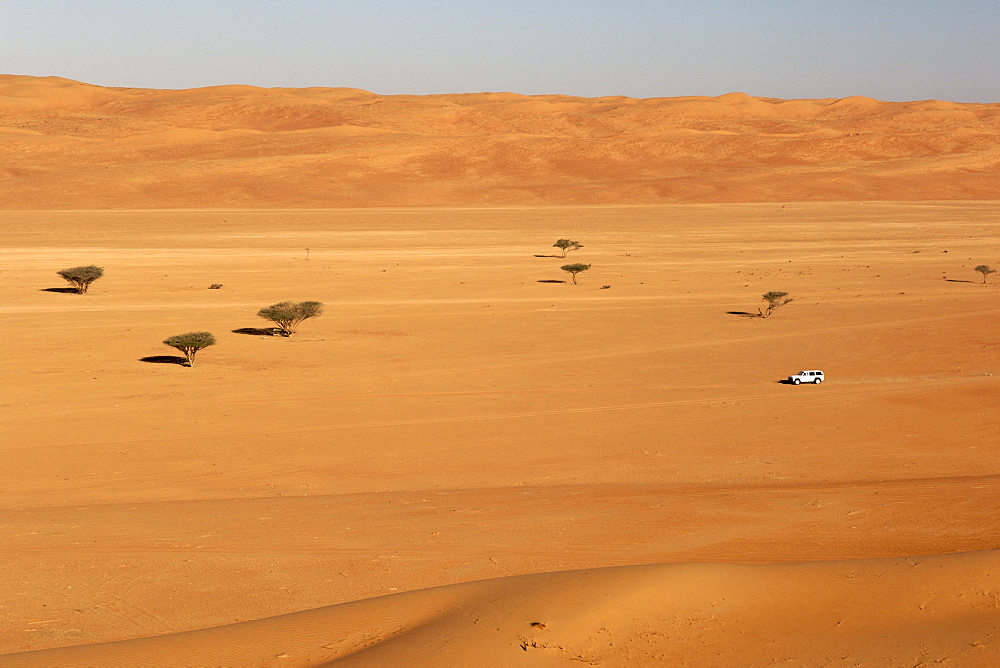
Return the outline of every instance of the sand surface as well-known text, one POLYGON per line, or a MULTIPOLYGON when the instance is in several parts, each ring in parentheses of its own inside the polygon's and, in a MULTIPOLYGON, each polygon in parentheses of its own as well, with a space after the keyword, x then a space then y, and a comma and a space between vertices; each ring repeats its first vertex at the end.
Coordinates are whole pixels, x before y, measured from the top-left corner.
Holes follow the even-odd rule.
POLYGON ((120 665, 125 657, 133 665, 537 666, 763 666, 778 663, 821 666, 995 665, 997 554, 977 553, 957 556, 755 566, 688 564, 626 567, 520 576, 417 591, 217 628, 145 639, 8 656, 5 666, 120 665))
MULTIPOLYGON (((512 575, 669 562, 747 564, 887 558, 991 550, 997 541, 998 283, 984 285, 972 267, 1000 253, 1000 206, 993 203, 817 204, 279 211, 7 212, 1 310, 10 363, 3 367, 3 509, 2 653, 103 642, 219 626, 399 592, 512 575), (288 339, 234 332, 265 325, 255 310, 284 299, 324 301, 327 310, 288 339), (142 360, 175 353, 160 340, 190 330, 212 330, 220 343, 202 352, 194 368, 142 360), (86 296, 49 291, 64 285, 54 270, 92 261, 107 269, 86 296), (551 243, 564 235, 586 244, 569 257, 594 264, 576 286, 565 282, 551 243), (773 288, 797 298, 767 319, 746 317, 773 288), (801 368, 824 368, 827 384, 794 387, 777 382, 801 368)), ((739 616, 721 626, 705 607, 741 579, 730 569, 649 570, 654 585, 629 588, 636 571, 604 571, 578 586, 602 593, 572 607, 584 616, 611 614, 612 652, 586 624, 573 638, 603 665, 624 665, 644 644, 629 623, 676 640, 706 666, 737 633, 752 633, 760 656, 820 658, 789 641, 825 624, 831 596, 849 607, 853 624, 883 624, 884 605, 931 623, 919 610, 957 604, 972 621, 997 609, 988 556, 959 555, 946 562, 948 588, 910 579, 904 588, 873 573, 899 565, 859 564, 861 582, 840 582, 849 566, 793 567, 779 579, 755 570, 731 595, 765 609, 796 611, 782 628, 739 616), (680 585, 699 603, 686 606, 670 593, 680 585), (674 609, 701 624, 677 631, 674 609), (747 594, 767 579, 767 603, 747 594), (651 608, 628 613, 634 595, 651 608)), ((387 618, 374 611, 344 627, 339 609, 304 617, 312 658, 329 658, 365 648, 429 623, 468 652, 504 640, 522 659, 559 664, 562 655, 519 649, 541 607, 563 600, 542 578, 408 598, 387 618), (503 636, 472 637, 458 600, 514 616, 503 636)), ((235 651, 273 658, 286 652, 255 630, 235 651)), ((999 656, 992 628, 968 637, 974 656, 999 656)), ((938 645, 906 630, 903 655, 921 656, 938 645)), ((659 639, 648 650, 658 656, 682 650, 659 639)), ((884 643, 844 653, 872 657, 884 643)))
POLYGON ((716 97, 655 98, 530 96, 502 93, 389 97, 355 89, 331 88, 288 89, 226 86, 189 90, 112 89, 63 79, 0 75, 0 208, 318 207, 787 201, 995 199, 1000 168, 1000 104, 961 104, 943 101, 885 102, 863 97, 798 100, 758 98, 739 92, 716 97))
MULTIPOLYGON (((985 200, 874 202, 886 193, 971 197, 988 177, 969 161, 997 154, 995 145, 944 156, 855 161, 866 200, 837 202, 790 150, 771 159, 757 199, 784 192, 781 202, 633 204, 627 169, 617 186, 603 170, 563 178, 549 165, 529 198, 520 189, 517 205, 487 206, 520 171, 515 161, 488 183, 464 168, 454 182, 427 172, 403 194, 385 168, 401 145, 380 142, 386 126, 332 127, 319 100, 407 105, 356 90, 121 91, 56 80, 1 77, 2 143, 0 326, 8 361, 0 370, 0 665, 538 665, 993 665, 1000 664, 998 571, 1000 278, 984 285, 976 264, 1000 265, 1000 203, 985 200), (307 162, 330 160, 334 145, 371 162, 373 202, 450 205, 327 209, 363 195, 308 177, 307 162), (276 161, 209 154, 253 131, 305 137, 281 176, 254 171, 276 161), (258 308, 286 299, 323 301, 327 311, 289 338, 259 335, 258 308), (174 364, 163 338, 191 330, 211 330, 219 340, 189 368, 174 364), (56 270, 93 262, 107 271, 87 295, 68 294, 56 270), (275 113, 268 129, 259 118, 295 98, 318 108, 312 122, 275 113), (795 300, 767 319, 752 317, 768 290, 788 291, 795 300), (149 133, 83 121, 116 109, 136 127, 145 108, 149 133), (785 375, 814 367, 827 371, 822 386, 783 385, 785 375), (154 144, 172 106, 187 125, 154 144), (559 267, 569 261, 593 264, 573 286, 559 267), (552 244, 561 237, 585 244, 563 260, 552 244), (225 192, 218 184, 246 166, 244 185, 225 192), (584 191, 617 201, 573 206, 584 191), (233 118, 258 119, 236 133, 233 118), (912 158, 912 174, 893 170, 912 158)), ((524 118, 566 123, 578 106, 608 105, 608 119, 651 105, 700 113, 706 125, 781 107, 791 116, 889 112, 887 104, 865 99, 784 102, 737 96, 650 101, 481 95, 409 99, 430 132, 445 109, 467 99, 477 129, 517 107, 524 118)), ((986 137, 996 106, 913 103, 906 113, 974 113, 986 137)), ((751 191, 700 189, 724 174, 728 158, 719 153, 716 173, 690 178, 690 198, 737 197, 751 191)), ((658 144, 641 129, 635 120, 638 152, 658 144)))

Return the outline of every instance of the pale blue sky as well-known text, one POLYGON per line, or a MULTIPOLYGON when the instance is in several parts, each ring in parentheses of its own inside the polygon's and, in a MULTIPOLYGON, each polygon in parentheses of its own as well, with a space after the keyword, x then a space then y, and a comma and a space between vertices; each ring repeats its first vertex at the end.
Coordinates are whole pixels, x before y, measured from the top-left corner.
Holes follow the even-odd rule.
POLYGON ((237 83, 269 87, 347 86, 383 94, 506 91, 528 94, 659 96, 714 95, 737 91, 765 97, 810 98, 864 95, 886 100, 946 99, 963 102, 1000 102, 1000 0, 506 0, 498 3, 463 0, 0 0, 0 73, 60 76, 106 86, 181 88, 237 83))

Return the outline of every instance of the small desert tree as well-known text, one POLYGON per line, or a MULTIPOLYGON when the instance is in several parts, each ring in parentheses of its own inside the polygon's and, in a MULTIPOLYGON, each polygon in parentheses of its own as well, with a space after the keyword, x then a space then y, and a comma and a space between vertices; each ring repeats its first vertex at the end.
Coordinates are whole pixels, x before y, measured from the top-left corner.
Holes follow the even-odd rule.
POLYGON ((562 257, 566 257, 567 251, 576 250, 583 247, 579 242, 567 239, 559 239, 553 246, 560 249, 562 252, 562 257))
POLYGON ((78 294, 85 294, 88 290, 91 283, 103 276, 104 273, 103 268, 93 265, 81 266, 63 270, 57 272, 57 274, 73 285, 78 294))
POLYGON ((297 303, 286 301, 260 309, 257 314, 260 317, 272 322, 278 326, 278 334, 287 337, 294 333, 296 327, 302 322, 307 319, 321 315, 323 311, 322 303, 315 301, 308 301, 297 303))
POLYGON ((215 338, 211 333, 202 331, 203 332, 193 332, 172 336, 164 340, 163 343, 184 353, 186 361, 186 365, 190 367, 194 365, 195 356, 199 350, 214 345, 216 342, 215 338))
POLYGON ((987 284, 987 279, 988 275, 992 273, 996 273, 997 269, 993 269, 987 265, 979 265, 974 268, 974 270, 983 274, 983 282, 987 284))
POLYGON ((587 264, 576 263, 562 266, 561 269, 568 272, 572 274, 574 284, 578 283, 576 277, 578 273, 585 271, 589 269, 591 265, 587 264))
POLYGON ((774 310, 794 300, 786 296, 790 293, 777 291, 772 291, 762 295, 762 299, 768 303, 765 311, 758 310, 760 317, 765 318, 769 317, 774 310))

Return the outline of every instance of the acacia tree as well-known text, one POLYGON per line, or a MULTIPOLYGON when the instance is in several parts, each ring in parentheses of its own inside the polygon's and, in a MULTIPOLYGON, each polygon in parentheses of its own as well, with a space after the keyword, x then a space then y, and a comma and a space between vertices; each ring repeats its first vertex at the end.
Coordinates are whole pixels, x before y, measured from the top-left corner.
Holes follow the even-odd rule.
POLYGON ((186 365, 190 367, 194 365, 195 356, 199 350, 210 346, 216 343, 215 337, 211 333, 202 331, 200 332, 193 332, 172 336, 164 340, 163 343, 180 351, 185 355, 186 365))
POLYGON ((983 274, 983 280, 984 284, 987 283, 987 279, 988 275, 992 273, 996 273, 997 269, 993 269, 987 265, 979 265, 974 268, 974 270, 983 274))
POLYGON ((574 284, 578 284, 577 283, 576 277, 578 273, 585 271, 589 269, 591 265, 587 264, 576 263, 562 266, 561 269, 568 272, 572 274, 574 284))
POLYGON ((762 299, 768 303, 766 310, 762 311, 758 309, 761 318, 768 318, 774 310, 794 300, 786 296, 790 293, 777 291, 772 291, 762 295, 762 299))
POLYGON ((85 294, 88 290, 91 283, 103 276, 104 272, 103 268, 93 265, 70 268, 58 271, 57 274, 73 285, 78 294, 85 294))
POLYGON ((567 251, 576 250, 583 247, 579 242, 567 239, 559 239, 553 246, 560 249, 562 252, 562 257, 566 257, 567 251))
POLYGON ((256 315, 274 323, 278 328, 278 334, 287 337, 294 333, 296 327, 302 322, 307 319, 321 315, 323 311, 323 306, 321 302, 313 301, 306 301, 298 303, 286 301, 260 309, 256 315))

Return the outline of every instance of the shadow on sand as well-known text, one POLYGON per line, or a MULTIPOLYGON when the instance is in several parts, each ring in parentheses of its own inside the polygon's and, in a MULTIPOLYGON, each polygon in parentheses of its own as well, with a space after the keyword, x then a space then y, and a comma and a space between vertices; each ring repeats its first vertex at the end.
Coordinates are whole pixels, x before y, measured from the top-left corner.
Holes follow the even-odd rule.
POLYGON ((277 336, 280 330, 277 328, 262 328, 247 327, 243 328, 232 330, 233 333, 257 336, 277 336))
POLYGON ((536 282, 543 283, 552 283, 563 284, 567 282, 564 280, 548 279, 542 279, 544 280, 539 280, 536 282))
POLYGON ((188 364, 184 357, 169 355, 154 355, 140 358, 140 361, 148 363, 161 364, 175 364, 185 366, 188 364))
POLYGON ((556 255, 535 254, 534 257, 539 258, 554 258, 561 259, 565 257, 566 256, 556 255))
POLYGON ((754 313, 742 311, 727 311, 727 314, 750 318, 757 318, 762 317, 760 313, 754 313))
POLYGON ((70 287, 60 287, 56 288, 44 288, 39 290, 42 291, 55 293, 74 294, 80 294, 76 288, 70 287))
POLYGON ((969 283, 978 283, 979 281, 966 280, 958 279, 944 279, 948 282, 969 283))

